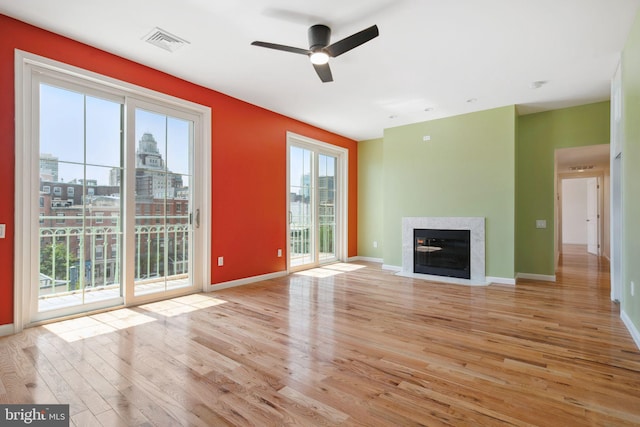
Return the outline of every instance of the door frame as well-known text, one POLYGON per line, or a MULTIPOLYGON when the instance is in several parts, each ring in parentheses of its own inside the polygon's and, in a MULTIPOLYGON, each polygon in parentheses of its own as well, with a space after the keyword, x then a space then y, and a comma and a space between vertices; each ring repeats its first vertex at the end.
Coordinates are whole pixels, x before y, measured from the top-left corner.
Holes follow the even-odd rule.
POLYGON ((557 179, 557 194, 558 192, 557 204, 556 231, 557 229, 556 252, 561 252, 563 243, 562 236, 562 210, 563 202, 562 181, 566 179, 597 178, 597 183, 598 187, 597 191, 598 219, 597 224, 598 256, 602 256, 603 242, 604 216, 604 172, 600 171, 595 171, 591 172, 559 173, 557 179))
MULTIPOLYGON (((201 124, 194 132, 194 156, 198 164, 198 180, 201 184, 195 195, 198 204, 192 207, 200 211, 200 231, 194 241, 193 251, 203 260, 193 272, 198 278, 197 291, 208 291, 210 282, 210 268, 206 260, 210 259, 211 245, 210 203, 211 199, 211 161, 211 108, 60 62, 44 57, 16 49, 14 55, 15 83, 15 132, 16 170, 22 172, 15 175, 14 286, 14 334, 22 331, 26 327, 42 322, 31 322, 29 305, 31 297, 31 286, 24 286, 33 280, 31 260, 37 258, 36 249, 39 245, 37 234, 37 214, 39 210, 37 198, 33 197, 35 184, 32 177, 39 168, 39 155, 35 150, 32 108, 37 93, 34 89, 32 79, 35 73, 51 74, 62 80, 78 82, 89 88, 94 87, 129 98, 142 99, 189 111, 198 116, 201 124)), ((124 291, 124 306, 138 304, 142 301, 128 301, 124 291)), ((154 299, 167 299, 170 295, 164 295, 154 299)), ((85 315, 91 312, 85 312, 77 315, 85 315)))
MULTIPOLYGON (((316 153, 335 156, 337 160, 335 186, 337 195, 336 222, 336 261, 345 261, 348 253, 348 162, 348 150, 344 148, 288 131, 286 135, 286 202, 284 218, 288 218, 288 213, 290 209, 290 149, 292 145, 311 150, 316 153)), ((290 252, 291 238, 290 223, 286 219, 286 260, 287 274, 300 268, 290 266, 290 252)), ((305 268, 321 265, 316 255, 315 262, 304 267, 305 268)), ((316 220, 315 229, 319 226, 316 220)), ((329 263, 334 261, 324 262, 329 263)))

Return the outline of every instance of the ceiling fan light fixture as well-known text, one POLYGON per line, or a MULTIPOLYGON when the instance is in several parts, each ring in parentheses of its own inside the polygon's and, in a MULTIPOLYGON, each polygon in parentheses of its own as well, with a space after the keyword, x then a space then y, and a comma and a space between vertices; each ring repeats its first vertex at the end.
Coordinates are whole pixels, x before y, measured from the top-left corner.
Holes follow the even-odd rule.
POLYGON ((327 64, 329 60, 329 56, 326 52, 322 51, 317 51, 312 53, 309 57, 312 64, 318 65, 322 65, 327 64))

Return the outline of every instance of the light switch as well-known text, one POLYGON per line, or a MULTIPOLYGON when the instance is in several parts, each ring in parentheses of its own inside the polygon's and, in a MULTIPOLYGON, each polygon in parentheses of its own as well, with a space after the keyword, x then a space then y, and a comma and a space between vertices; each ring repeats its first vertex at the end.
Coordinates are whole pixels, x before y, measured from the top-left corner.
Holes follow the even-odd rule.
POLYGON ((4 239, 5 237, 6 228, 6 224, 0 224, 0 239, 4 239))
POLYGON ((536 228, 541 229, 546 229, 547 227, 547 225, 546 220, 536 220, 536 228))

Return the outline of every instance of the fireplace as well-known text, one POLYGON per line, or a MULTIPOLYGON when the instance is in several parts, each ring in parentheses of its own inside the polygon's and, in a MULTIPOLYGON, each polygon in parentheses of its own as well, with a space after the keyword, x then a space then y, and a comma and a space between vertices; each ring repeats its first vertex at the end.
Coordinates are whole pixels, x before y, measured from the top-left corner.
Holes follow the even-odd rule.
MULTIPOLYGON (((402 222, 402 265, 401 270, 398 274, 407 277, 451 283, 471 285, 487 285, 488 281, 485 275, 485 218, 481 217, 403 217, 402 222), (422 260, 418 259, 416 263, 416 258, 414 252, 416 245, 416 237, 413 230, 434 230, 445 233, 449 231, 457 232, 462 231, 469 233, 468 244, 468 267, 461 268, 466 271, 465 277, 455 276, 448 271, 442 272, 432 271, 427 273, 421 272, 414 267, 414 264, 422 264, 422 260)), ((420 251, 424 253, 417 257, 425 259, 427 254, 431 255, 432 260, 435 252, 443 252, 444 245, 426 242, 420 251)), ((453 251, 452 247, 446 251, 453 251)), ((459 240, 455 236, 453 240, 459 240)), ((456 265, 455 269, 460 269, 456 265)), ((456 243, 456 252, 458 244, 456 243)))
POLYGON ((467 279, 471 279, 470 268, 470 230, 438 229, 414 229, 414 273, 426 274, 467 279))

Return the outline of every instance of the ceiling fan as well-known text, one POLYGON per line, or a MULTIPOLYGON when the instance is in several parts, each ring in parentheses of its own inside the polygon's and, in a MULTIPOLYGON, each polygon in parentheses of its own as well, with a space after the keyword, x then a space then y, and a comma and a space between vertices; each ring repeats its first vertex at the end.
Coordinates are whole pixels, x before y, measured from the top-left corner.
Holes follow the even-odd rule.
POLYGON ((330 82, 334 80, 328 63, 329 58, 334 58, 341 55, 346 52, 371 40, 379 35, 378 27, 374 25, 334 43, 329 45, 331 30, 327 25, 318 24, 312 26, 308 29, 309 49, 305 49, 283 45, 259 41, 255 41, 251 43, 252 45, 309 56, 311 62, 317 74, 323 82, 330 82))

